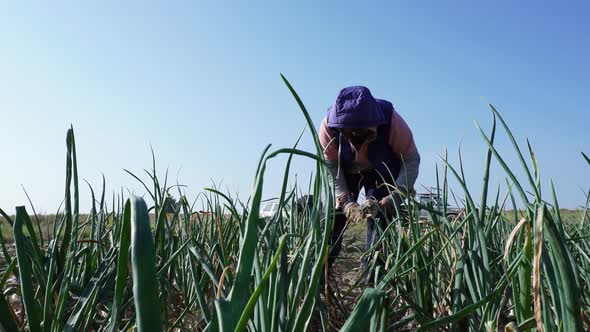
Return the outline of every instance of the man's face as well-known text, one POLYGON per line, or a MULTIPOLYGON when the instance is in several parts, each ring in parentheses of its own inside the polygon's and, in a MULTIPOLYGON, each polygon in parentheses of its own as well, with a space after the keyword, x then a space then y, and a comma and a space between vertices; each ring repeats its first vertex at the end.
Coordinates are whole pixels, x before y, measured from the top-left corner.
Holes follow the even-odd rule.
POLYGON ((360 145, 366 142, 372 142, 376 137, 376 128, 344 128, 340 130, 344 136, 352 143, 356 145, 360 145))

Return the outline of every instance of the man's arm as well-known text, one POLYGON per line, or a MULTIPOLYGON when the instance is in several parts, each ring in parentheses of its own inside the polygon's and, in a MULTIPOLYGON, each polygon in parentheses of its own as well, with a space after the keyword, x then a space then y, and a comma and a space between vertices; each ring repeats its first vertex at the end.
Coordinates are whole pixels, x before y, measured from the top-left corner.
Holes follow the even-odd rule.
POLYGON ((408 192, 412 191, 417 178, 419 173, 420 155, 416 149, 414 152, 402 157, 401 165, 399 174, 396 180, 396 184, 399 188, 408 192))
POLYGON ((337 207, 342 207, 352 199, 350 196, 350 191, 347 185, 344 170, 340 168, 338 154, 338 147, 336 143, 337 138, 333 134, 331 130, 327 126, 326 119, 324 119, 321 125, 319 134, 320 142, 323 150, 323 154, 331 173, 335 180, 335 190, 337 205, 337 207))
POLYGON ((396 179, 396 184, 399 189, 408 192, 412 192, 415 183, 419 173, 420 157, 413 138, 413 135, 409 127, 404 120, 398 113, 394 111, 390 128, 389 143, 392 148, 392 152, 401 159, 401 165, 399 174, 396 179))

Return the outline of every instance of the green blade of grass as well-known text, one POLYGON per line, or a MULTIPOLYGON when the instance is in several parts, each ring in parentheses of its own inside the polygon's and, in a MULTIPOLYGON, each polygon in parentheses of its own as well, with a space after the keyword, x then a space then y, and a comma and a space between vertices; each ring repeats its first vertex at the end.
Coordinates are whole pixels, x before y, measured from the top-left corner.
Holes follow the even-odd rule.
POLYGON ((590 158, 583 152, 581 152, 581 153, 583 157, 590 166, 590 158))
POLYGON ((280 240, 280 243, 270 264, 261 280, 253 293, 248 300, 247 304, 243 311, 236 327, 234 331, 237 332, 245 330, 247 322, 250 318, 250 316, 259 297, 262 291, 266 286, 268 280, 272 272, 275 268, 282 252, 285 246, 287 235, 283 235, 280 240))
POLYGON ((107 330, 111 332, 117 331, 123 297, 124 292, 128 277, 128 265, 130 244, 131 222, 131 208, 130 201, 126 201, 123 213, 122 228, 119 237, 119 245, 116 281, 113 299, 113 303, 111 309, 111 316, 109 319, 107 330))
POLYGON ((16 216, 14 224, 14 237, 19 270, 20 282, 20 287, 22 296, 22 300, 25 308, 27 323, 31 332, 41 332, 38 306, 34 296, 34 288, 32 279, 31 264, 30 257, 34 255, 33 253, 27 251, 26 243, 27 239, 23 233, 22 228, 26 214, 27 214, 24 206, 18 206, 16 209, 16 216))
POLYGON ((363 293, 359 301, 350 315, 340 330, 342 332, 367 331, 367 330, 372 331, 382 324, 378 313, 382 310, 385 293, 383 290, 376 288, 368 288, 363 293))
POLYGON ((139 332, 150 331, 162 331, 162 324, 160 316, 161 308, 158 293, 158 285, 156 277, 155 262, 155 252, 148 214, 146 205, 142 198, 134 197, 130 200, 131 214, 131 257, 133 277, 134 282, 133 287, 137 326, 139 332))

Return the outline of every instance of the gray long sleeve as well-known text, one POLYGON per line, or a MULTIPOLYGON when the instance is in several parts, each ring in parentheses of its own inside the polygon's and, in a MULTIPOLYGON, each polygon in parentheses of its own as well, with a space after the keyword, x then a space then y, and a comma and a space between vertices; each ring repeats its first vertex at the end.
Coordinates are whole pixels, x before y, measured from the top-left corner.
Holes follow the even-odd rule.
POLYGON ((339 163, 336 159, 336 161, 327 161, 327 165, 331 173, 335 180, 335 194, 337 199, 340 200, 341 196, 342 197, 346 195, 347 197, 350 192, 347 183, 344 170, 341 168, 339 172, 339 163))
POLYGON ((416 149, 415 152, 404 157, 401 162, 400 172, 396 180, 396 186, 401 187, 408 189, 413 187, 419 174, 420 156, 416 149))

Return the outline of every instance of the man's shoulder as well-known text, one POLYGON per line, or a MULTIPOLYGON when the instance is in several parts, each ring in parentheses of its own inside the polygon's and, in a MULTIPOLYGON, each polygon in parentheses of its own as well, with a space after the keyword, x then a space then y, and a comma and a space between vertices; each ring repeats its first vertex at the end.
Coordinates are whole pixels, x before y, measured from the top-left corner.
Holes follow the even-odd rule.
POLYGON ((327 121, 327 117, 324 117, 321 122, 320 127, 320 131, 321 133, 325 133, 331 136, 332 136, 333 132, 333 129, 328 126, 327 121))

